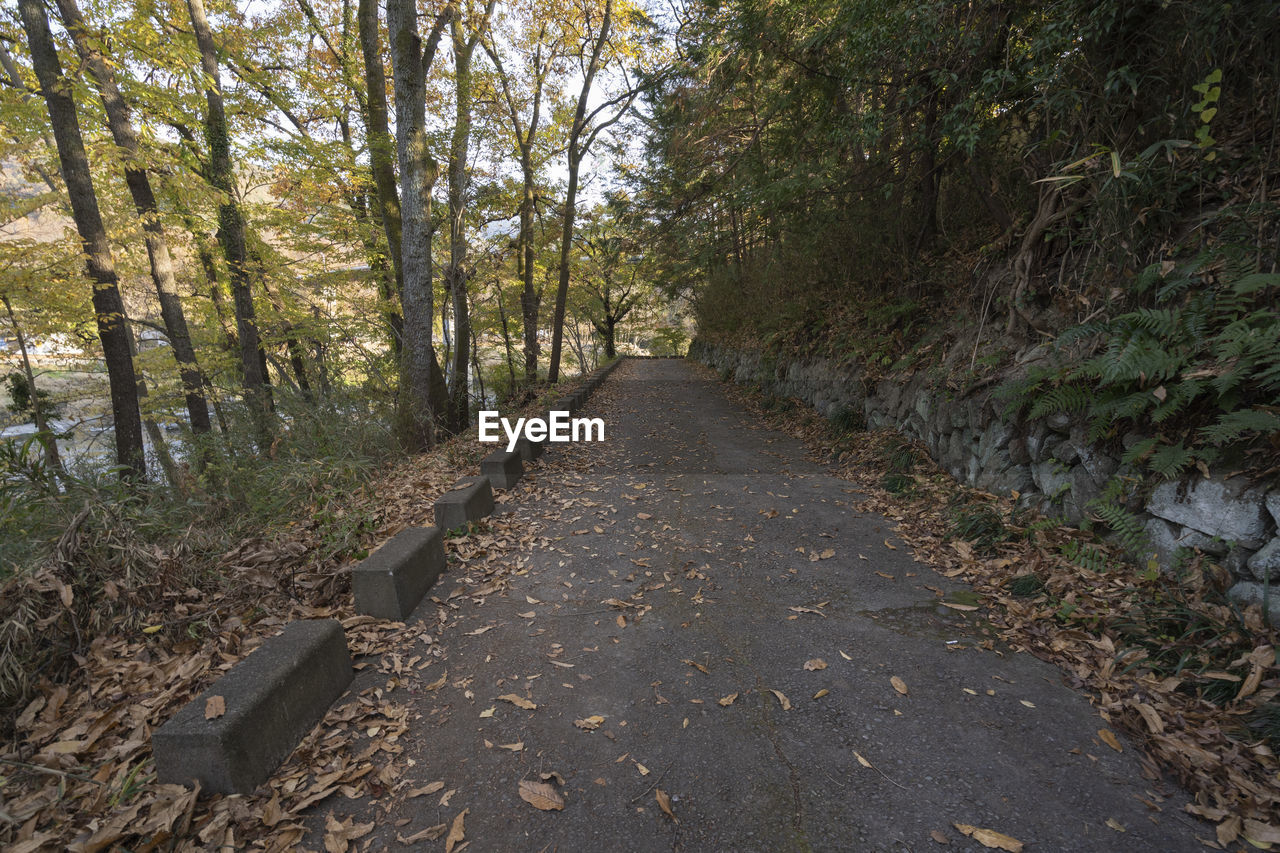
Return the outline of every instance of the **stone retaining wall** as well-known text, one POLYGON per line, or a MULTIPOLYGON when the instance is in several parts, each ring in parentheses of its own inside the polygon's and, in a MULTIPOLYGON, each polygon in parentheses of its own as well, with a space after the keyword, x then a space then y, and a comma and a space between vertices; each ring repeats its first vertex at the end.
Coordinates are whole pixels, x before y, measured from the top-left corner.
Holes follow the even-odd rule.
MULTIPOLYGON (((1019 492, 1021 501, 1077 526, 1112 478, 1121 477, 1127 508, 1144 523, 1150 550, 1164 569, 1174 566, 1182 549, 1201 550, 1232 570, 1237 580, 1229 594, 1242 605, 1266 598, 1274 622, 1280 622, 1280 589, 1271 595, 1269 587, 1280 582, 1280 489, 1251 488, 1243 475, 1223 480, 1220 473, 1148 487, 1139 472, 1121 463, 1117 454, 1089 442, 1084 424, 1063 414, 1031 423, 1008 420, 988 387, 963 396, 930 383, 922 372, 867 384, 859 368, 828 359, 774 361, 755 351, 725 347, 695 340, 688 354, 737 382, 755 385, 768 394, 802 400, 830 419, 848 413, 871 428, 892 428, 923 443, 935 461, 961 483, 995 493, 1019 492)), ((1127 435, 1123 444, 1130 446, 1139 437, 1127 435)))

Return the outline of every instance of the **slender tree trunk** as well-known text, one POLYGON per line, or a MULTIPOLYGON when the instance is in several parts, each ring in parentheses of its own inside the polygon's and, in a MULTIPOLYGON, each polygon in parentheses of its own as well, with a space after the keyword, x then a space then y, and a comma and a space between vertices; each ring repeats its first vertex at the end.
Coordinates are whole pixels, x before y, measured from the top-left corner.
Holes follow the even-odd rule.
POLYGON ((48 426, 40 399, 23 332, 7 295, 0 295, 17 339, 22 363, 33 408, 33 417, 37 431, 36 435, 45 452, 46 460, 50 468, 60 474, 65 473, 55 436, 48 426))
POLYGON ((495 285, 497 293, 497 301, 502 329, 505 352, 512 392, 515 391, 517 381, 513 353, 513 349, 508 319, 504 304, 500 280, 495 285))
MULTIPOLYGON (((402 214, 394 169, 397 144, 389 132, 385 74, 383 64, 377 0, 358 0, 357 21, 364 63, 367 94, 365 121, 371 168, 375 188, 374 199, 377 217, 381 221, 388 244, 388 252, 395 283, 396 298, 401 304, 400 310, 390 318, 398 354, 403 345, 404 331, 403 309, 404 285, 402 234, 402 214)), ((441 417, 447 410, 447 387, 435 353, 432 349, 427 360, 429 409, 441 417)), ((435 35, 430 48, 433 55, 439 36, 435 35)), ((442 20, 437 22, 442 29, 444 24, 442 20)), ((431 59, 424 57, 427 66, 431 59)))
POLYGON ((271 406, 256 319, 247 260, 244 220, 237 201, 230 151, 230 142, 221 90, 217 52, 202 0, 186 0, 201 58, 201 66, 205 79, 207 108, 205 127, 210 156, 210 181, 222 196, 219 207, 219 237, 228 265, 232 288, 243 373, 244 392, 262 449, 269 444, 272 431, 270 416, 271 406))
POLYGON ((110 247, 99 209, 69 83, 63 75, 42 0, 19 0, 19 9, 28 39, 32 61, 49 113, 63 176, 71 203, 74 221, 83 246, 88 273, 93 283, 93 300, 98 330, 108 374, 113 414, 117 462, 124 477, 145 479, 146 471, 135 371, 131 355, 125 309, 119 290, 110 247))
POLYGON ((211 427, 209 412, 203 389, 203 378, 199 368, 175 281, 168 243, 135 131, 112 69, 90 41, 86 25, 75 0, 57 0, 60 13, 78 53, 94 80, 99 91, 112 137, 124 160, 125 180, 141 222, 153 281, 171 350, 178 365, 192 431, 197 434, 207 433, 211 427))
POLYGON ((553 384, 558 381, 567 295, 570 276, 570 259, 576 212, 576 200, 580 162, 585 153, 580 143, 586 122, 586 109, 593 81, 600 64, 600 56, 610 31, 613 0, 606 0, 603 18, 578 98, 567 150, 569 178, 563 215, 560 254, 560 268, 553 320, 551 353, 547 380, 553 384))
POLYGON ((396 431, 403 445, 411 451, 425 450, 434 443, 431 365, 435 358, 432 345, 433 305, 431 253, 431 191, 439 170, 429 153, 425 125, 425 75, 434 57, 443 29, 455 12, 449 5, 436 19, 425 49, 418 31, 415 0, 388 0, 388 22, 397 116, 397 150, 403 191, 401 196, 402 232, 401 265, 403 280, 404 347, 401 357, 401 380, 397 404, 396 431))
MULTIPOLYGON (((181 485, 178 467, 169 451, 167 443, 162 431, 152 416, 143 414, 143 427, 167 481, 172 486, 177 487, 181 485)), ((136 374, 137 380, 137 391, 141 407, 148 396, 148 390, 144 375, 139 369, 136 374)), ((128 337, 132 357, 136 359, 138 348, 135 335, 131 332, 128 337)))
POLYGON ((519 237, 523 284, 520 298, 523 324, 525 381, 532 387, 538 380, 537 366, 540 350, 538 332, 541 295, 534 287, 535 243, 533 233, 533 225, 535 201, 535 176, 532 164, 530 145, 522 145, 521 160, 523 183, 523 193, 520 210, 519 237))
POLYGON ((472 118, 472 52, 465 40, 460 21, 456 17, 452 25, 455 63, 455 122, 451 139, 449 167, 449 186, 450 260, 445 280, 453 308, 454 329, 453 340, 454 348, 449 377, 450 404, 448 426, 454 434, 465 430, 469 417, 468 365, 471 336, 467 288, 468 273, 466 269, 467 247, 465 224, 468 175, 467 165, 472 118))
POLYGON ((454 350, 449 379, 450 406, 448 422, 450 430, 456 434, 466 429, 469 421, 468 361, 472 340, 468 294, 466 212, 469 184, 468 156, 473 120, 473 60, 475 49, 487 31, 496 0, 488 0, 474 31, 468 35, 462 16, 456 13, 451 20, 451 38, 455 63, 455 119, 450 148, 449 175, 450 261, 445 284, 451 296, 454 318, 454 350))

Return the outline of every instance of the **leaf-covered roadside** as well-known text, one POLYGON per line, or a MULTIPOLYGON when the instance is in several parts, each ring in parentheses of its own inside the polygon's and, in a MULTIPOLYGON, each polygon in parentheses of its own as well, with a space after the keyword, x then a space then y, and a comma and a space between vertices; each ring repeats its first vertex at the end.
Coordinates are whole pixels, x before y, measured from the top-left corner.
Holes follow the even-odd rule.
MULTIPOLYGON (((0 846, 13 851, 52 850, 156 849, 180 840, 182 850, 198 846, 288 850, 303 837, 300 813, 334 794, 377 795, 411 783, 389 764, 409 723, 407 707, 395 701, 396 689, 434 690, 445 682, 435 654, 406 659, 389 651, 404 641, 428 636, 421 622, 412 627, 355 614, 350 607, 348 557, 337 557, 324 544, 324 526, 313 518, 287 525, 274 537, 245 540, 224 555, 214 572, 221 581, 204 589, 166 590, 157 606, 93 639, 75 658, 73 677, 58 685, 46 679, 13 723, 13 734, 0 748, 0 846), (291 619, 339 618, 358 670, 375 664, 387 679, 334 707, 257 796, 208 798, 181 786, 156 784, 150 748, 151 731, 291 619), (194 622, 207 634, 188 633, 194 622)), ((450 446, 402 464, 345 503, 344 512, 367 514, 374 522, 363 537, 373 546, 409 525, 430 523, 432 497, 445 491, 484 446, 450 446)), ((453 594, 499 587, 510 563, 494 556, 527 545, 528 532, 497 518, 483 527, 449 541, 451 568, 462 585, 453 594)), ((361 829, 336 823, 326 835, 342 851, 361 829)), ((50 571, 41 580, 55 596, 65 585, 50 571)))
POLYGON ((733 387, 727 392, 778 428, 804 441, 815 458, 832 461, 837 475, 858 485, 868 496, 860 509, 880 513, 899 524, 894 532, 912 547, 916 559, 949 577, 966 580, 982 596, 986 617, 1008 645, 1059 665, 1067 685, 1090 692, 1102 718, 1143 749, 1144 772, 1154 780, 1164 771, 1175 776, 1195 798, 1186 810, 1216 824, 1216 839, 1202 839, 1212 846, 1247 841, 1264 850, 1280 841, 1280 764, 1258 723, 1275 715, 1280 676, 1275 665, 1276 629, 1265 624, 1258 605, 1242 611, 1225 601, 1226 572, 1199 556, 1175 579, 1125 564, 1119 552, 1081 532, 1017 510, 1013 499, 964 489, 919 453, 907 487, 899 480, 884 488, 891 458, 904 441, 891 431, 842 434, 806 406, 768 405, 758 394, 733 387), (987 505, 998 515, 1001 541, 975 544, 957 535, 956 508, 987 505), (1103 560, 1073 562, 1068 555, 1092 548, 1103 560))

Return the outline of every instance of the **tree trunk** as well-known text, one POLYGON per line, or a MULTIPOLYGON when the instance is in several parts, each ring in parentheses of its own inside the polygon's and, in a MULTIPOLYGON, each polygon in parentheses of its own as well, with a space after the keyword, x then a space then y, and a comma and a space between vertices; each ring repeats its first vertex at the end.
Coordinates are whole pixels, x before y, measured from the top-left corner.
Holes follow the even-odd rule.
POLYGON ((559 279, 553 319, 552 344, 548 374, 548 381, 553 384, 558 381, 567 294, 570 276, 570 258, 576 211, 579 166, 585 151, 579 146, 586 122, 586 108, 594 77, 599 67, 600 56, 609 33, 611 22, 612 0, 606 0, 600 32, 597 37, 579 95, 567 149, 569 179, 563 215, 561 242, 559 279))
MULTIPOLYGON (((365 102, 366 139, 370 158, 370 168, 375 188, 374 199, 375 212, 382 225, 386 239, 397 299, 402 299, 404 283, 401 255, 402 230, 400 204, 396 188, 393 162, 394 144, 389 132, 385 74, 383 64, 377 0, 358 0, 357 20, 364 64, 367 95, 365 102)), ((397 352, 402 343, 403 320, 398 311, 392 322, 397 352)))
MULTIPOLYGON (((397 144, 389 132, 385 74, 383 65, 377 0, 359 0, 357 20, 364 63, 367 94, 365 102, 366 135, 375 190, 374 197, 377 218, 381 221, 388 244, 388 252, 395 283, 396 298, 401 303, 400 311, 390 317, 398 355, 404 341, 404 279, 402 235, 402 211, 396 184, 393 159, 397 152, 397 144)), ((447 410, 447 389, 442 372, 433 349, 429 354, 427 368, 429 372, 428 388, 429 410, 440 416, 447 410)), ((430 47, 433 55, 439 36, 435 35, 430 47)), ((429 66, 431 59, 426 57, 424 66, 429 66)), ((442 30, 444 19, 437 22, 442 30)), ((430 260, 428 246, 428 275, 430 260)))
POLYGON ((49 113, 63 176, 71 203, 74 221, 84 249, 87 271, 93 282, 93 300, 97 326, 108 374, 113 414, 117 463, 126 478, 145 479, 146 471, 135 371, 131 356, 125 309, 119 290, 110 246, 100 213, 69 84, 63 75, 42 0, 19 0, 19 9, 28 39, 33 64, 49 113))
POLYGON ((208 405, 203 392, 203 379, 196 357, 175 281, 168 243, 158 212, 158 208, 127 106, 119 90, 114 74, 104 58, 90 42, 87 28, 75 0, 57 0, 60 13, 78 53, 94 79, 102 100, 110 132, 124 159, 125 180, 141 223, 153 281, 171 350, 178 365, 192 431, 196 434, 208 433, 211 427, 208 405))
POLYGON ((242 367, 245 398, 255 425, 260 446, 264 450, 271 438, 270 404, 248 269, 243 216, 238 205, 230 152, 230 143, 220 83, 217 53, 202 0, 186 0, 201 57, 201 66, 205 78, 207 109, 205 127, 210 157, 210 182, 222 196, 219 208, 219 238, 228 264, 234 303, 242 367))
POLYGON ((468 366, 470 353, 471 336, 467 288, 468 274, 466 268, 467 243, 465 226, 468 174, 467 164, 472 120, 473 93, 472 88, 472 58, 474 43, 466 41, 461 21, 456 16, 451 24, 455 63, 455 122, 451 139, 449 165, 449 189, 450 259, 445 281, 453 309, 454 325, 453 342, 454 348, 449 377, 450 402, 448 427, 455 435, 465 430, 469 420, 468 366))
POLYGON ((535 176, 531 159, 531 145, 522 145, 521 164, 523 180, 523 193, 520 211, 519 240, 522 263, 523 287, 520 298, 524 335, 525 380, 531 387, 538 381, 537 366, 540 349, 538 337, 538 326, 541 296, 534 286, 535 243, 533 233, 533 225, 535 201, 535 176))
POLYGON ((397 116, 396 139, 401 178, 402 251, 404 335, 399 396, 397 402, 396 431, 403 445, 410 451, 427 450, 434 442, 431 363, 436 359, 432 345, 433 305, 431 251, 431 190, 439 170, 429 153, 425 125, 425 74, 432 61, 444 27, 454 12, 450 5, 437 17, 425 48, 418 32, 415 0, 388 0, 388 22, 397 116))
POLYGON ((8 296, 0 295, 12 326, 19 346, 21 360, 29 391, 33 410, 33 417, 37 430, 36 434, 45 452, 46 461, 50 468, 59 474, 66 473, 59 452, 56 437, 48 427, 29 357, 24 335, 8 296))

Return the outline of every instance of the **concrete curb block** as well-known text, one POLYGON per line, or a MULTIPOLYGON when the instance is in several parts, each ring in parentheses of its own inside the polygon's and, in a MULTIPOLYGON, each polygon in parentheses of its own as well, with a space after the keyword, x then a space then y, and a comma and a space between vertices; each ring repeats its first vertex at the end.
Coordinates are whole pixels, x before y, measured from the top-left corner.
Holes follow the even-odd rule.
POLYGON ((544 442, 531 442, 526 438, 521 438, 517 441, 516 452, 520 454, 522 462, 532 462, 537 460, 542 454, 545 449, 544 442))
POLYGON ((518 451, 507 451, 499 449, 491 453, 482 460, 480 467, 482 475, 488 478, 494 488, 507 489, 513 488, 523 476, 522 454, 518 451))
POLYGON ((341 623, 331 619, 294 622, 262 645, 160 727, 151 736, 159 783, 187 784, 196 779, 205 792, 249 794, 270 777, 352 681, 353 669, 341 623), (206 701, 215 696, 223 698, 226 713, 206 721, 206 701))
POLYGON ((438 498, 434 504, 435 525, 445 532, 463 526, 468 522, 481 519, 491 514, 495 506, 491 484, 487 476, 460 479, 454 489, 438 498))
POLYGON ((399 622, 405 620, 447 567, 440 528, 432 527, 413 527, 403 530, 352 569, 352 585, 356 612, 399 622))

